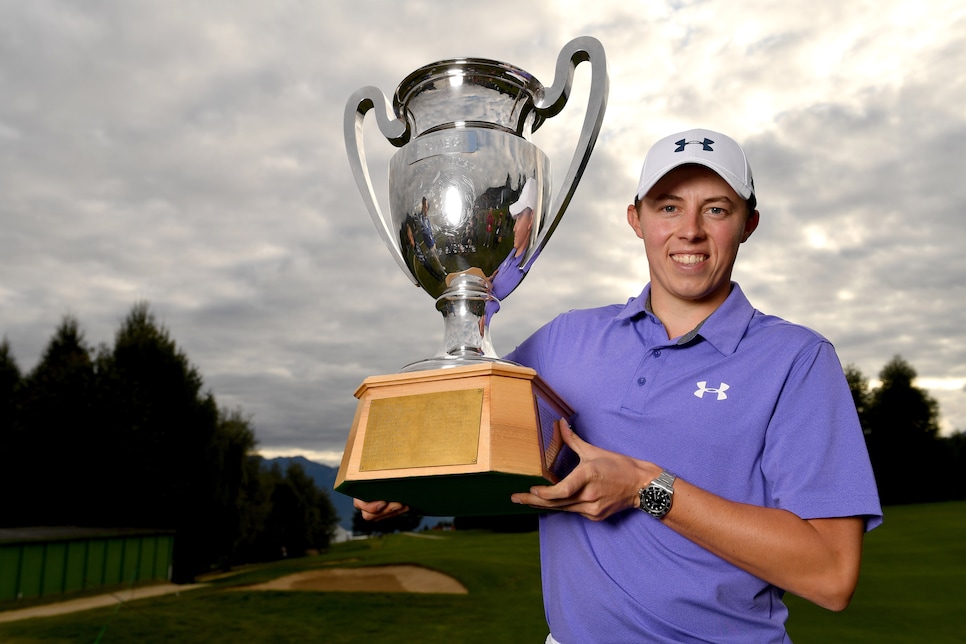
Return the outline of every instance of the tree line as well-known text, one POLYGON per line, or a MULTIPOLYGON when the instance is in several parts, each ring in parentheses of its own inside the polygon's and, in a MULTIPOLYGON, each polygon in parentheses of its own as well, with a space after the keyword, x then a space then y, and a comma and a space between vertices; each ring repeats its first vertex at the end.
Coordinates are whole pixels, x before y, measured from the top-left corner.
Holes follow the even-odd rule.
MULTIPOLYGON (((137 527, 175 530, 174 579, 182 582, 213 568, 300 554, 328 547, 338 518, 326 491, 320 490, 299 465, 266 467, 255 451, 256 442, 251 421, 241 411, 220 409, 198 373, 145 303, 137 303, 123 321, 111 346, 88 347, 76 318, 66 316, 47 345, 36 368, 22 375, 5 337, 0 344, 0 527, 63 525, 102 527, 137 527)), ((844 367, 867 444, 884 505, 966 499, 966 436, 960 431, 946 438, 939 434, 939 403, 915 385, 916 371, 897 355, 880 372, 876 388, 854 365, 844 367)), ((419 517, 402 517, 393 525, 372 526, 356 515, 353 526, 360 532, 413 529, 419 517)), ((534 517, 517 517, 508 528, 517 529, 521 521, 532 527, 534 517)), ((465 516, 456 518, 461 527, 481 527, 465 516)))
POLYGON ((960 430, 947 437, 939 435, 939 403, 925 391, 915 385, 916 370, 898 354, 885 365, 879 374, 880 386, 871 389, 869 381, 855 365, 847 365, 845 371, 863 430, 873 467, 881 501, 885 505, 904 504, 966 499, 966 435, 960 430))
POLYGON ((241 410, 219 409, 213 394, 204 390, 203 378, 144 303, 137 303, 122 322, 111 346, 88 347, 76 318, 65 316, 33 370, 22 375, 6 338, 0 343, 0 527, 59 525, 99 527, 134 527, 176 530, 172 577, 178 582, 189 581, 199 573, 244 562, 262 561, 328 547, 338 518, 329 498, 298 465, 267 467, 255 451, 256 441, 251 421, 241 410))

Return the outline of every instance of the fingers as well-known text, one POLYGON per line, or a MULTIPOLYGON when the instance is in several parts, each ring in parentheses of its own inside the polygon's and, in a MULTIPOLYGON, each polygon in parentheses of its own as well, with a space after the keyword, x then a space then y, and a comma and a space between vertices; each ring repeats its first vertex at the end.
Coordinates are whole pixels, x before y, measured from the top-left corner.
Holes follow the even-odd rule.
POLYGON ((587 482, 584 477, 584 471, 578 467, 569 475, 554 485, 546 486, 533 486, 527 493, 516 493, 510 496, 514 503, 522 504, 541 509, 567 509, 584 501, 581 497, 581 493, 585 488, 587 482))
MULTIPOLYGON (((579 466, 567 476, 556 484, 551 486, 533 486, 528 493, 517 493, 510 496, 512 502, 542 509, 565 509, 582 501, 577 497, 586 483, 582 480, 579 466)), ((556 421, 557 428, 564 442, 582 459, 582 454, 589 445, 579 438, 571 428, 566 418, 561 418, 556 421)))
POLYGON ((514 493, 511 497, 511 501, 516 504, 527 505, 533 508, 551 510, 564 510, 569 509, 576 504, 582 501, 568 496, 557 498, 547 498, 545 490, 550 489, 546 487, 540 487, 538 488, 532 488, 530 492, 522 493, 514 493))
POLYGON ((573 429, 565 418, 560 418, 556 423, 561 437, 565 444, 582 460, 584 460, 592 455, 594 446, 582 439, 573 429))
POLYGON ((580 514, 591 520, 600 521, 616 513, 635 507, 637 491, 646 478, 647 464, 622 454, 599 448, 582 440, 562 418, 558 423, 561 438, 578 455, 580 462, 567 476, 554 485, 533 487, 526 493, 512 494, 511 501, 540 509, 563 510, 580 514))
POLYGON ((589 449, 593 449, 594 445, 583 440, 573 429, 566 419, 562 418, 558 421, 562 437, 567 444, 579 454, 589 449))
POLYGON ((361 511, 362 517, 367 521, 378 521, 394 517, 409 511, 409 507, 398 502, 388 502, 379 500, 375 501, 367 502, 360 499, 353 499, 353 506, 361 511))

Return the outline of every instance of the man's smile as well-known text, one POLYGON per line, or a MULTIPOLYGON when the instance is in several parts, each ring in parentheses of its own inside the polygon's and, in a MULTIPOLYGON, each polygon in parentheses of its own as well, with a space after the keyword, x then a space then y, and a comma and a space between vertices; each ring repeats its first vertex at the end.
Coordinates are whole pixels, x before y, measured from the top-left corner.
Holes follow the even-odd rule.
POLYGON ((676 254, 671 254, 671 259, 677 263, 688 265, 694 265, 708 259, 708 255, 704 254, 695 254, 680 253, 676 254))

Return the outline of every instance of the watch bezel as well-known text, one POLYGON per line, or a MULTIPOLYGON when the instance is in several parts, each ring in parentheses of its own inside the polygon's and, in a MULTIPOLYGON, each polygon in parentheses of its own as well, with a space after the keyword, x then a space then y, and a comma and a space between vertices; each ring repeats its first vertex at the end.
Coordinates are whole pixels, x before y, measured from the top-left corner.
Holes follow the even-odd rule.
POLYGON ((671 509, 673 502, 673 485, 676 478, 673 474, 663 471, 659 477, 651 482, 647 487, 640 489, 639 493, 640 499, 640 509, 656 518, 663 518, 671 509))

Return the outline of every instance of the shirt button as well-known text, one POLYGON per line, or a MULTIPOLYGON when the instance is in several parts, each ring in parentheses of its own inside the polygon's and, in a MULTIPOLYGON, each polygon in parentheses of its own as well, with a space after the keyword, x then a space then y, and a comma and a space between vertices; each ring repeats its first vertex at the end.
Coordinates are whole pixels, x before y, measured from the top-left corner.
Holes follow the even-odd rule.
POLYGON ((638 378, 637 382, 639 385, 643 385, 646 384, 646 379, 645 377, 642 377, 638 378))
POLYGON ((652 355, 655 357, 660 357, 662 352, 660 349, 655 349, 654 351, 653 349, 652 355))

